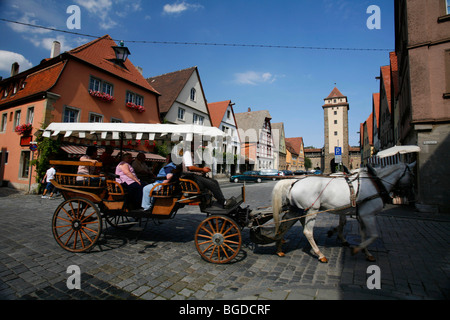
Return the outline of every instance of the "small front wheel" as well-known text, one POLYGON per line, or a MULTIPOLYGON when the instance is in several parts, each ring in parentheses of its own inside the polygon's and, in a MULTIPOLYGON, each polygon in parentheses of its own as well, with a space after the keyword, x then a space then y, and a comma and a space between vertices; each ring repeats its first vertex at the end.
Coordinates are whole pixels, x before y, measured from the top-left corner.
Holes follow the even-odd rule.
POLYGON ((52 224, 52 229, 54 237, 58 244, 63 248, 71 252, 83 252, 88 250, 94 246, 100 236, 102 228, 102 221, 100 212, 95 204, 88 200, 83 198, 76 198, 67 200, 60 204, 53 215, 52 224))
POLYGON ((236 223, 230 218, 226 216, 211 216, 201 222, 196 231, 195 236, 195 243, 197 250, 202 257, 209 262, 213 263, 222 264, 226 263, 234 259, 239 252, 242 244, 242 239, 240 229, 236 223))

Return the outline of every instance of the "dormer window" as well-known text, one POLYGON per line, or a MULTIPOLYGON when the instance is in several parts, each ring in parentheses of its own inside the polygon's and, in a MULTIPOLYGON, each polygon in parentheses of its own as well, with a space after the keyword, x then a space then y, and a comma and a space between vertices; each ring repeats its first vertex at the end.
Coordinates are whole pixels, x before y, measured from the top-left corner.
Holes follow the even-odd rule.
POLYGON ((190 98, 192 101, 196 101, 196 89, 194 88, 192 88, 190 92, 190 98))

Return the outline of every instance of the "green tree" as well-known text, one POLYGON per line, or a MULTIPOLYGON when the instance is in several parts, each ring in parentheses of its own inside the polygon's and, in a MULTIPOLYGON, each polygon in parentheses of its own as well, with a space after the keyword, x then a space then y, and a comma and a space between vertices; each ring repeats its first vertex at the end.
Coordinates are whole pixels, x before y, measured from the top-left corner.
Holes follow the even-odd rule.
POLYGON ((304 160, 305 165, 305 169, 307 170, 312 167, 312 163, 310 158, 306 157, 305 158, 305 162, 304 160))

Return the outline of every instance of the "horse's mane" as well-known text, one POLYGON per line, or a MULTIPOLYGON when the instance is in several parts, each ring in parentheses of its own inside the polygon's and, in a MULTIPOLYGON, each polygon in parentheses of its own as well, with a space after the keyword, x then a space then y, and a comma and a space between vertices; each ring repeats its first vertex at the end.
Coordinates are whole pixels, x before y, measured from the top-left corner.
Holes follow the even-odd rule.
MULTIPOLYGON (((402 163, 399 163, 395 164, 389 165, 382 167, 377 167, 373 168, 378 176, 382 178, 383 177, 389 176, 391 174, 395 171, 397 170, 405 164, 402 163)), ((366 169, 365 169, 366 171, 368 170, 366 169)))

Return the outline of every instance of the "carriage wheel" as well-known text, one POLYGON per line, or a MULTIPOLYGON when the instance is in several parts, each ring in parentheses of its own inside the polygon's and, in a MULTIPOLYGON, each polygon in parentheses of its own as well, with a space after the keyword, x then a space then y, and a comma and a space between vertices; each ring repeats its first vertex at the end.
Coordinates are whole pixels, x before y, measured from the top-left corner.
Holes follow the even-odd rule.
POLYGON ((73 252, 82 252, 86 251, 92 247, 100 237, 102 226, 102 222, 100 212, 95 204, 86 199, 80 198, 66 200, 60 204, 53 215, 52 224, 52 230, 55 239, 60 246, 66 250, 73 252))
POLYGON ((212 263, 217 263, 219 264, 226 263, 234 259, 239 252, 241 247, 242 241, 240 229, 236 223, 230 218, 226 216, 211 216, 201 222, 196 231, 195 236, 195 244, 198 252, 204 259, 212 263))

